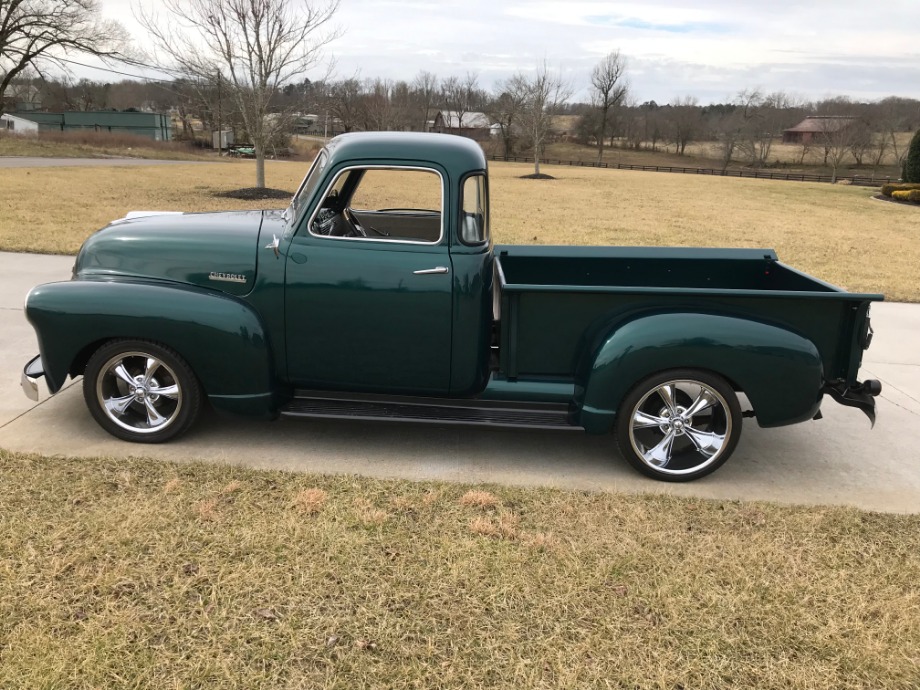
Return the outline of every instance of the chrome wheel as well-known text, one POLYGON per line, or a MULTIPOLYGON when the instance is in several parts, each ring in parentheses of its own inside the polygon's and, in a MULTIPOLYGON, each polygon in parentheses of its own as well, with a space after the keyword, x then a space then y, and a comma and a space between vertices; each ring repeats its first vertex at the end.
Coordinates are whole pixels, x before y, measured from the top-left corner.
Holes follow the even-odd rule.
POLYGON ((723 379, 705 372, 681 371, 652 376, 634 389, 623 402, 617 425, 618 444, 622 453, 632 465, 647 475, 668 481, 684 481, 698 478, 716 469, 728 458, 737 443, 741 424, 740 407, 735 393, 723 379))
POLYGON ((182 394, 174 371, 158 358, 143 352, 127 352, 113 357, 104 364, 97 380, 96 390, 99 402, 108 418, 119 427, 138 433, 151 433, 164 430, 176 420, 182 408, 182 394))
POLYGON ((171 349, 153 342, 136 340, 116 340, 105 344, 96 351, 85 366, 83 386, 84 397, 92 415, 105 430, 117 437, 134 442, 156 443, 166 441, 184 432, 194 421, 198 414, 201 400, 201 391, 196 377, 186 362, 171 349))

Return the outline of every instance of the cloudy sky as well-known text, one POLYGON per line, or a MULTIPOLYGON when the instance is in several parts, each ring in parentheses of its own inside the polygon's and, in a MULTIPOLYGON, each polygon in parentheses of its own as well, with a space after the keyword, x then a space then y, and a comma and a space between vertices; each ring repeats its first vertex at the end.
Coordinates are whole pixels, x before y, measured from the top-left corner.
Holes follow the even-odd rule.
MULTIPOLYGON (((586 98, 590 69, 608 52, 618 48, 627 58, 633 95, 639 102, 652 99, 665 103, 679 96, 694 95, 703 103, 729 100, 742 89, 782 90, 810 99, 841 94, 868 100, 894 95, 920 98, 920 0, 707 0, 561 1, 525 0, 343 0, 335 21, 344 34, 328 47, 336 60, 336 77, 379 77, 410 80, 422 68, 442 77, 477 72, 481 86, 488 88, 518 70, 532 70, 543 60, 566 75, 578 98, 586 98)), ((131 6, 142 0, 101 0, 105 14, 122 22, 142 45, 144 35, 132 17, 131 6)), ((114 77, 81 69, 78 75, 98 79, 114 77)))

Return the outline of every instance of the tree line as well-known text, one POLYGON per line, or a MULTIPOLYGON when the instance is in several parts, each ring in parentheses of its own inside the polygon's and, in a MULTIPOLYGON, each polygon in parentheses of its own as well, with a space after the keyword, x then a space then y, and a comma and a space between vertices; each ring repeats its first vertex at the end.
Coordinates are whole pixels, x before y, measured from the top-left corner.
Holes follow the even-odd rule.
POLYGON ((533 70, 520 71, 486 89, 476 73, 442 76, 421 69, 411 80, 351 77, 307 79, 306 75, 317 68, 326 45, 340 34, 331 25, 339 0, 296 4, 289 0, 161 0, 152 11, 139 7, 139 17, 157 57, 145 57, 130 45, 118 24, 102 20, 98 0, 0 0, 0 114, 12 94, 38 99, 45 110, 139 109, 177 112, 181 137, 194 138, 197 122, 207 131, 230 127, 256 148, 258 186, 264 184, 264 155, 274 147, 283 146, 299 116, 309 113, 323 119, 323 133, 392 130, 427 131, 435 111, 450 111, 454 130, 468 128, 481 112, 495 132, 493 147, 503 155, 532 154, 537 174, 547 142, 561 136, 596 148, 599 163, 609 147, 657 151, 664 149, 687 156, 696 142, 711 142, 709 155, 726 168, 734 162, 760 168, 772 164, 777 136, 809 115, 826 115, 824 129, 800 144, 796 163, 816 157, 835 174, 846 161, 875 169, 888 160, 903 165, 907 151, 901 134, 920 127, 920 101, 892 96, 869 104, 841 96, 810 103, 787 93, 745 89, 725 103, 702 105, 693 97, 678 97, 667 103, 636 102, 630 82, 628 59, 617 50, 605 55, 585 77, 588 82, 587 99, 573 101, 574 86, 544 62, 533 70), (47 67, 67 68, 73 51, 138 64, 145 59, 176 78, 158 81, 123 80, 111 83, 49 76, 47 67), (566 126, 560 128, 558 115, 569 115, 566 126))

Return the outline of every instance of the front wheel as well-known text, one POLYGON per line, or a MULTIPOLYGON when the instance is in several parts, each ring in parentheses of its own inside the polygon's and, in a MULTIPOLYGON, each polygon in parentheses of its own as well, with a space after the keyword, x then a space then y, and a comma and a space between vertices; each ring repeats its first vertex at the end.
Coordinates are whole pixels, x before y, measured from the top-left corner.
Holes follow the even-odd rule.
POLYGON ((145 443, 158 443, 170 440, 185 432, 197 418, 201 403, 201 391, 198 381, 188 364, 176 353, 170 349, 152 342, 136 340, 116 340, 105 344, 92 355, 85 369, 83 383, 84 398, 93 417, 108 433, 127 441, 145 443))
POLYGON ((708 372, 696 370, 674 370, 653 375, 640 382, 627 394, 620 405, 615 426, 616 441, 620 453, 638 471, 657 480, 676 482, 691 481, 713 472, 726 462, 737 445, 741 433, 742 415, 739 402, 733 389, 723 378, 708 372))

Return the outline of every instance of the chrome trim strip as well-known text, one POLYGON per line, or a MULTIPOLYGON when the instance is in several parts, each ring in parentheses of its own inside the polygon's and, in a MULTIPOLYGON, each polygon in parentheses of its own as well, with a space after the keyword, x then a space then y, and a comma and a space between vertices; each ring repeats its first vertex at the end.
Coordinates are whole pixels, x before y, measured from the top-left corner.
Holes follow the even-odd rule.
POLYGON ((413 272, 416 275, 448 274, 449 272, 449 268, 445 266, 439 266, 429 269, 417 270, 413 272))

